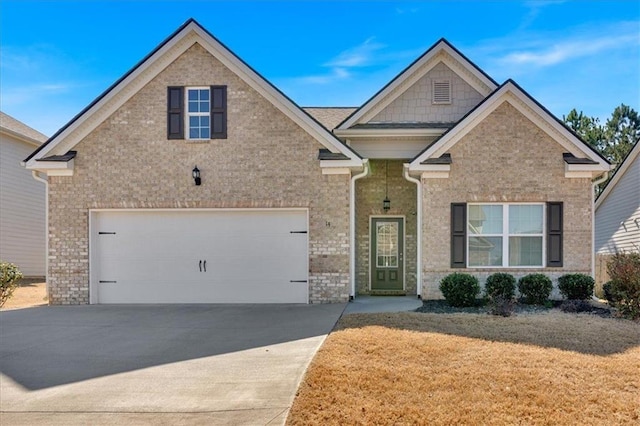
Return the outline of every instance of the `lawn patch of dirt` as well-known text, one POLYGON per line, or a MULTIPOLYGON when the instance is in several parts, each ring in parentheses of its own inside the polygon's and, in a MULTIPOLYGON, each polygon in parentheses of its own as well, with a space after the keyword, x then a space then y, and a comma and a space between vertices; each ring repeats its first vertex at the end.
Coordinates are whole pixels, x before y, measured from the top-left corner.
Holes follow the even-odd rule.
POLYGON ((415 313, 353 314, 344 316, 322 346, 312 363, 300 387, 287 421, 289 425, 330 424, 370 425, 385 424, 589 424, 609 425, 636 424, 640 421, 640 368, 640 323, 582 314, 566 314, 554 309, 544 313, 503 318, 485 314, 435 314, 415 313))
POLYGON ((10 297, 2 308, 2 310, 25 308, 30 307, 48 305, 48 300, 46 290, 46 283, 32 283, 21 285, 15 290, 11 298, 10 297))

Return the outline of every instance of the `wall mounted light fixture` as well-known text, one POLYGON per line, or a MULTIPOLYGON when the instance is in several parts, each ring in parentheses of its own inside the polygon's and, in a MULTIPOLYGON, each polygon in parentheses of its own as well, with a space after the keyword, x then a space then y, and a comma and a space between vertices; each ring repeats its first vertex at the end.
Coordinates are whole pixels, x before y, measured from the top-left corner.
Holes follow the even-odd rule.
POLYGON ((383 201, 383 210, 386 212, 390 210, 390 201, 388 197, 388 160, 386 160, 385 163, 385 197, 383 201))
POLYGON ((201 185, 200 170, 199 170, 196 165, 192 171, 192 176, 194 180, 196 186, 197 186, 201 185))

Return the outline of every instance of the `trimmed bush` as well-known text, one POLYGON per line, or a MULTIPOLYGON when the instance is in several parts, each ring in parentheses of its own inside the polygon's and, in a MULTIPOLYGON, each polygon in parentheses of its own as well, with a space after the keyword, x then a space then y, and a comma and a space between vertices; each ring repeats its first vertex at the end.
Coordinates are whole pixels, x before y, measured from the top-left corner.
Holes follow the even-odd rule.
POLYGON ((477 279, 471 275, 463 273, 454 273, 445 277, 440 283, 440 290, 447 301, 451 306, 460 307, 474 306, 476 303, 476 298, 480 291, 480 286, 477 279))
POLYGON ((603 286, 605 296, 610 304, 618 310, 619 315, 626 318, 635 320, 640 319, 640 254, 636 253, 618 253, 613 256, 606 267, 611 280, 603 286))
POLYGON ((516 280, 512 275, 507 273, 494 273, 487 278, 485 285, 485 292, 488 298, 492 299, 499 296, 505 299, 511 299, 515 296, 516 280))
POLYGON ((551 293, 553 287, 552 282, 546 275, 538 273, 530 274, 523 277, 518 281, 518 289, 522 296, 523 302, 527 304, 544 305, 547 301, 551 293))
POLYGON ((516 280, 511 274, 505 273, 495 273, 488 277, 485 284, 485 293, 490 305, 489 314, 507 317, 512 315, 514 308, 514 300, 516 284, 516 280))
POLYGON ((4 306, 5 302, 11 297, 14 291, 23 275, 15 264, 0 261, 0 307, 4 306))
POLYGON ((585 300, 590 299, 593 293, 595 282, 592 277, 584 274, 566 274, 558 278, 558 289, 565 299, 574 300, 585 300))

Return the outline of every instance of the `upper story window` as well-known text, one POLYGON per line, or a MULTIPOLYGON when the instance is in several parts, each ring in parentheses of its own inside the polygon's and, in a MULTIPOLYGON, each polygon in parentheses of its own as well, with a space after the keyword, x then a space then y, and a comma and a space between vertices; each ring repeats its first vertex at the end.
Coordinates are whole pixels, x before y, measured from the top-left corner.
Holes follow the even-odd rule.
POLYGON ((179 86, 168 87, 167 127, 168 139, 208 140, 213 139, 227 139, 227 95, 226 86, 183 87, 179 86))
POLYGON ((451 80, 432 80, 432 104, 451 104, 451 80))
POLYGON ((210 129, 210 88, 187 88, 187 107, 188 139, 210 139, 211 132, 210 129))
POLYGON ((544 258, 544 204, 468 204, 468 267, 543 267, 544 258))

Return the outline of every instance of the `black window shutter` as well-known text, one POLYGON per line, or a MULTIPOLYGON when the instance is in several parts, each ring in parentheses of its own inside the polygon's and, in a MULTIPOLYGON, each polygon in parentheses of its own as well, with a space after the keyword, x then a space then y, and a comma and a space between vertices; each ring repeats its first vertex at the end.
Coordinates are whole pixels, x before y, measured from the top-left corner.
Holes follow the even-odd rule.
POLYGON ((167 116, 167 135, 168 139, 184 139, 184 87, 168 87, 167 116))
POLYGON ((211 139, 227 139, 227 86, 211 86, 211 139))
POLYGON ((466 248, 467 226, 467 214, 466 203, 451 203, 451 268, 466 268, 466 248))
POLYGON ((547 202, 547 267, 563 267, 563 202, 547 202))

